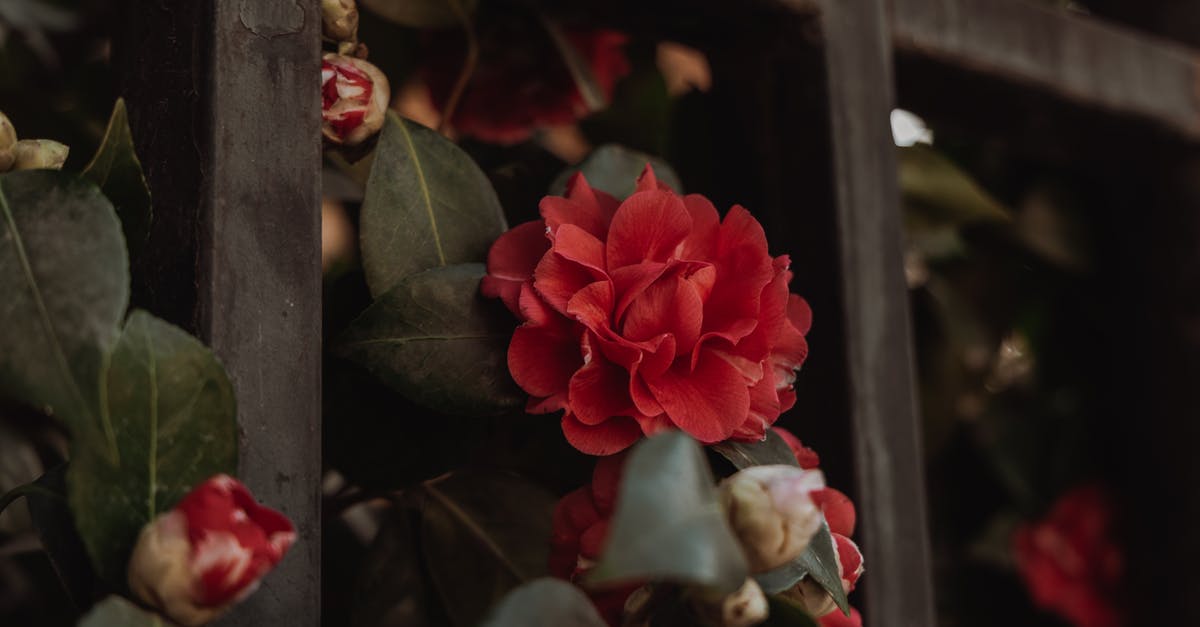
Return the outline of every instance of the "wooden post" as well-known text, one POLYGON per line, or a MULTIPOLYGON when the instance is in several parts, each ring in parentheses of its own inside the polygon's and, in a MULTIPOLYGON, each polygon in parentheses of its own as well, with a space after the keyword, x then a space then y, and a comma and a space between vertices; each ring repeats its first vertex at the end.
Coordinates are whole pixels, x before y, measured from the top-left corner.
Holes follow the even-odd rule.
POLYGON ((225 625, 318 625, 320 618, 320 446, 321 280, 320 257, 320 14, 315 0, 214 0, 210 4, 183 0, 141 0, 129 4, 124 31, 116 39, 117 64, 123 69, 121 90, 129 102, 133 129, 155 201, 155 222, 147 252, 134 265, 134 301, 201 335, 224 363, 236 388, 241 439, 240 477, 263 502, 286 513, 297 526, 298 543, 257 592, 220 622, 225 625))

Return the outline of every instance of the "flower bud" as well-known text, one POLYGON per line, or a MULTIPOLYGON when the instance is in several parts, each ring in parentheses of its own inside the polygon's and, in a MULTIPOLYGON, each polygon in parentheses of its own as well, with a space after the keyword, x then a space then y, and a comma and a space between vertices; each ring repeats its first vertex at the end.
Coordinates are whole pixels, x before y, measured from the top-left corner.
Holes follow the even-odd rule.
POLYGON ((37 140, 20 140, 13 146, 12 151, 14 159, 12 169, 17 170, 44 169, 61 169, 69 153, 69 147, 56 141, 41 139, 37 140))
POLYGON ((154 607, 176 622, 189 627, 209 622, 256 589, 261 578, 278 563, 295 539, 293 525, 282 514, 258 504, 246 487, 228 475, 217 475, 193 489, 173 510, 159 516, 144 527, 135 546, 128 569, 129 588, 142 601, 154 607))
POLYGON ((4 113, 0 111, 0 172, 8 171, 12 166, 15 160, 12 149, 18 141, 14 126, 4 113))
POLYGON ((339 42, 356 41, 359 21, 359 15, 356 7, 355 0, 321 0, 321 5, 324 37, 339 42))
POLYGON ((385 121, 390 95, 390 87, 387 79, 379 69, 365 60, 330 53, 324 56, 322 68, 323 135, 330 144, 353 147, 360 145, 379 131, 385 121))
POLYGON ((751 627, 765 621, 768 616, 768 602, 761 587, 752 579, 748 578, 743 586, 733 593, 718 599, 711 603, 701 600, 696 604, 696 611, 705 624, 715 627, 751 627))
POLYGON ((822 517, 820 507, 813 501, 813 493, 824 488, 824 478, 820 471, 802 469, 785 465, 754 466, 741 470, 721 483, 719 493, 730 523, 744 550, 752 573, 766 572, 790 562, 803 552, 821 525, 822 517))
MULTIPOLYGON (((790 589, 781 594, 787 598, 803 606, 811 616, 820 617, 836 610, 837 606, 831 595, 819 584, 807 576, 790 589)), ((834 542, 841 582, 844 591, 847 595, 854 589, 864 570, 863 557, 856 544, 847 537, 833 532, 832 537, 834 542)))

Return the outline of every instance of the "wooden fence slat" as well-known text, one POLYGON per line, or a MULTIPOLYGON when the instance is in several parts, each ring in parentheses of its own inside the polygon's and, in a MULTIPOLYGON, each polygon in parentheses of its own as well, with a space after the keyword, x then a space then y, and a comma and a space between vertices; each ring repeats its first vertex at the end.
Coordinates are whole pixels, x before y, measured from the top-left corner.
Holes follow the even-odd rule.
POLYGON ((215 0, 208 89, 210 116, 203 128, 212 135, 205 192, 209 227, 201 244, 200 289, 201 329, 227 367, 237 392, 241 435, 241 477, 262 501, 285 512, 297 526, 298 540, 284 562, 263 581, 263 587, 222 622, 227 625, 301 627, 320 623, 321 296, 320 239, 320 17, 317 3, 292 0, 215 0))
POLYGON ((890 0, 893 36, 897 52, 1014 83, 1025 90, 1046 92, 1089 108, 1146 119, 1195 143, 1200 141, 1200 52, 1096 19, 1015 0, 890 0))
POLYGON ((884 0, 831 0, 821 3, 819 18, 824 38, 836 217, 840 249, 845 345, 858 490, 863 515, 861 531, 871 582, 864 585, 869 624, 905 627, 929 627, 935 624, 925 500, 924 463, 915 391, 914 356, 907 289, 903 273, 903 242, 896 159, 889 119, 893 101, 892 53, 884 0))

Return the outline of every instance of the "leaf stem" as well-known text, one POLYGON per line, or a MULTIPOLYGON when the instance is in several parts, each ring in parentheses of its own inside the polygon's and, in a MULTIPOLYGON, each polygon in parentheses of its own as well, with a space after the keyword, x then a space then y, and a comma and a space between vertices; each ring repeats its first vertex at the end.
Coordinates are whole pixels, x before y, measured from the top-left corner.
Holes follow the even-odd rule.
POLYGON ((459 0, 447 0, 452 9, 460 20, 467 39, 467 46, 466 57, 455 84, 446 102, 437 130, 441 134, 445 135, 455 111, 467 86, 477 67, 479 54, 479 44, 473 23, 461 4, 459 0))
POLYGON ((0 514, 10 505, 18 499, 24 496, 35 495, 40 495, 58 499, 62 499, 63 495, 39 485, 34 482, 30 482, 16 487, 12 489, 0 496, 0 514))

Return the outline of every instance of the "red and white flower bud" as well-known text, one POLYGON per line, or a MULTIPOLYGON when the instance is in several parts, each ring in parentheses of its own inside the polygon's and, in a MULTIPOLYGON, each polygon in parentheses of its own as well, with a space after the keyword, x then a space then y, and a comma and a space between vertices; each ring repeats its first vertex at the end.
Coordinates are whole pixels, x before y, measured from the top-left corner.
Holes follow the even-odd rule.
MULTIPOLYGON (((805 577, 782 595, 803 606, 809 614, 815 617, 824 616, 836 610, 837 606, 831 595, 819 584, 809 577, 805 577)), ((838 561, 840 577, 844 592, 848 594, 853 590, 864 571, 863 557, 857 545, 847 537, 835 532, 832 536, 838 561)))
POLYGON ((752 579, 748 578, 743 586, 733 593, 711 602, 701 601, 695 609, 705 624, 715 627, 751 627, 765 621, 769 613, 767 599, 761 587, 752 579))
POLYGON ((63 167, 69 152, 69 147, 61 143, 51 140, 40 139, 36 140, 19 140, 12 148, 13 161, 12 170, 48 169, 58 170, 63 167))
POLYGON ((330 53, 323 57, 322 72, 323 137, 333 145, 358 146, 378 132, 385 122, 390 96, 389 81, 377 67, 362 59, 330 53))
POLYGON ((189 627, 209 622, 254 591, 262 577, 278 563, 295 539, 295 531, 289 520, 280 513, 258 504, 246 487, 228 475, 218 475, 197 486, 172 510, 159 516, 142 529, 127 569, 130 588, 137 597, 178 623, 189 627))
POLYGON ((338 42, 356 41, 359 22, 359 14, 354 0, 321 0, 321 5, 323 28, 323 35, 330 40, 338 42))
POLYGON ((759 573, 768 571, 788 563, 803 553, 822 522, 821 509, 812 497, 825 487, 823 474, 816 470, 807 470, 785 465, 747 467, 726 479, 720 485, 720 497, 732 527, 744 550, 752 572, 759 573))

